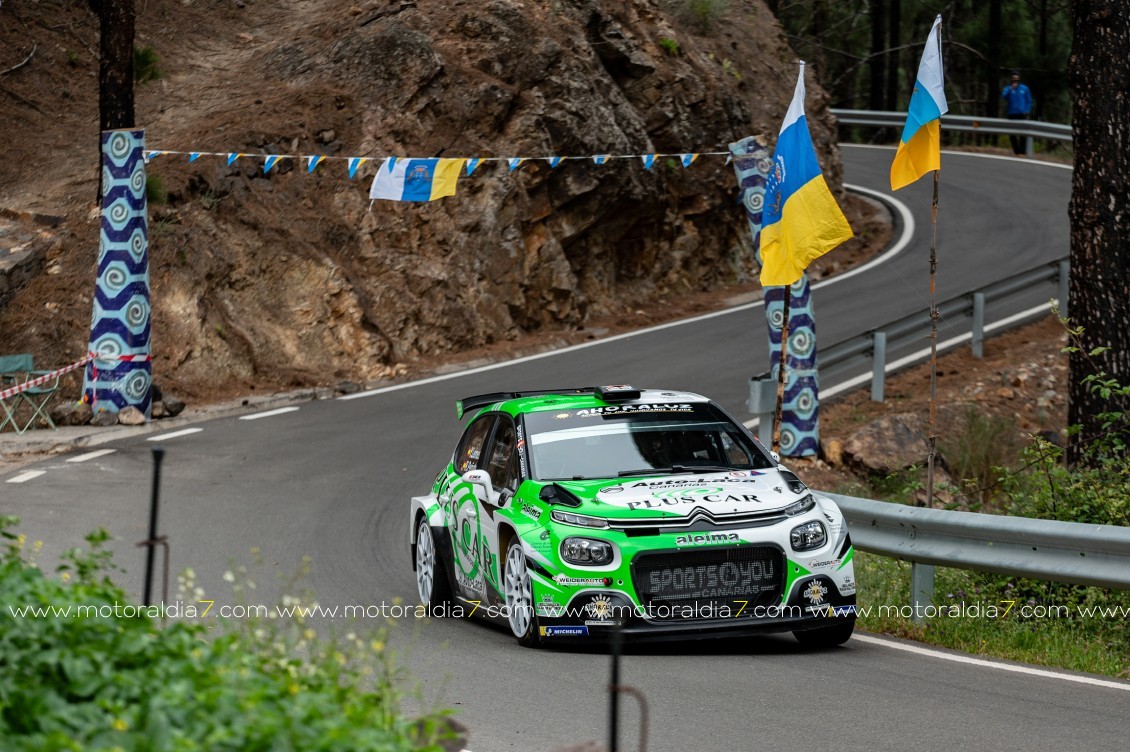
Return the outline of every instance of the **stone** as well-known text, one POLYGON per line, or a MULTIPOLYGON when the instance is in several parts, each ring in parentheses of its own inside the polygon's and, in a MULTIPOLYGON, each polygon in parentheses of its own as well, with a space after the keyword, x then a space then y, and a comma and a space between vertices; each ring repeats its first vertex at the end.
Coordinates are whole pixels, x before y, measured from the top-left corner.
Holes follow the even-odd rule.
POLYGON ((107 427, 116 425, 118 421, 118 413, 107 410, 101 409, 94 412, 90 424, 99 427, 107 427))
POLYGON ((77 426, 86 425, 91 423, 94 413, 91 405, 85 402, 75 404, 68 417, 68 425, 77 426))
POLYGON ((359 392, 361 388, 359 384, 349 381, 342 381, 337 384, 334 391, 340 394, 351 394, 359 392))
POLYGON ((163 401, 154 401, 151 405, 151 419, 158 420, 167 416, 163 401))
POLYGON ((821 441, 821 455, 826 463, 832 466, 837 466, 843 464, 844 443, 837 439, 826 439, 821 441))
POLYGON ((118 414, 118 423, 122 425, 133 426, 143 425, 146 421, 145 415, 138 409, 131 405, 121 409, 118 414))
POLYGON ((165 395, 163 401, 164 410, 167 417, 175 417, 178 415, 185 409, 186 405, 182 400, 170 395, 165 395))
POLYGON ((912 414, 893 414, 877 419, 855 432, 844 445, 842 454, 844 463, 874 475, 885 476, 915 465, 921 465, 926 461, 928 449, 925 434, 925 423, 919 416, 912 414))

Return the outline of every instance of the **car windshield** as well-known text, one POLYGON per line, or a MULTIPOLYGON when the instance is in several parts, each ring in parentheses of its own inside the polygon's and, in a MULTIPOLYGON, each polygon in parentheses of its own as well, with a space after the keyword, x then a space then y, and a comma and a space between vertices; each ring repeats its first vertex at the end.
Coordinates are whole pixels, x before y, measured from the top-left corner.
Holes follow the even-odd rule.
POLYGON ((756 447, 751 438, 717 407, 706 403, 683 404, 617 405, 585 409, 525 413, 532 477, 541 481, 615 478, 624 475, 645 475, 666 472, 707 472, 717 470, 769 468, 773 466, 771 459, 756 447))

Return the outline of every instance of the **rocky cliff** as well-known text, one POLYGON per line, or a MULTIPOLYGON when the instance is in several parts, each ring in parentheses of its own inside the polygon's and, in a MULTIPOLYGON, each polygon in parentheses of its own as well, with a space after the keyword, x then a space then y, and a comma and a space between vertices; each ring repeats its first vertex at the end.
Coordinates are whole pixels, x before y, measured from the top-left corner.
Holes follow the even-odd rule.
MULTIPOLYGON (((528 333, 576 327, 595 317, 749 280, 755 264, 732 169, 722 157, 702 157, 689 168, 665 159, 648 172, 638 160, 568 161, 553 169, 538 159, 512 172, 490 161, 460 181, 457 196, 425 204, 367 201, 373 161, 350 180, 342 161, 327 161, 311 175, 299 161, 285 159, 265 174, 262 159, 164 156, 150 162, 150 225, 155 377, 189 395, 261 384, 286 385, 379 377, 415 358, 471 349, 528 333)), ((750 134, 775 135, 795 84, 795 58, 761 0, 693 4, 684 0, 368 0, 151 0, 138 4, 138 46, 154 50, 161 77, 138 85, 138 126, 146 129, 148 149, 344 156, 486 157, 711 152, 750 134)), ((65 217, 42 272, 9 292, 0 316, 0 351, 35 351, 38 363, 69 363, 85 351, 97 242, 97 20, 82 3, 41 1, 0 5, 0 72, 28 60, 0 77, 0 127, 9 153, 0 163, 0 208, 65 217)), ((826 178, 838 194, 842 177, 834 130, 815 71, 809 72, 807 112, 826 178)))

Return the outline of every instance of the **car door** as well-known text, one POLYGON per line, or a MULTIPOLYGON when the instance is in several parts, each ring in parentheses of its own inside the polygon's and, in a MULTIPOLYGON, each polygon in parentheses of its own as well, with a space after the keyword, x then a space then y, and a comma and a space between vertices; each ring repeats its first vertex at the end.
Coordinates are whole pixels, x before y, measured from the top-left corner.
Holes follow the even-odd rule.
POLYGON ((470 600, 482 600, 486 594, 486 581, 480 561, 482 534, 480 521, 481 513, 480 503, 475 485, 462 479, 470 471, 480 471, 485 461, 484 453, 497 421, 497 414, 487 414, 477 418, 468 426, 456 449, 448 482, 440 489, 440 501, 445 511, 446 527, 450 535, 455 585, 459 595, 470 600))
POLYGON ((519 483, 516 430, 514 422, 509 415, 500 415, 484 456, 485 460, 484 468, 489 475, 490 489, 476 487, 476 497, 479 503, 480 541, 480 562, 487 581, 496 593, 501 593, 500 569, 499 564, 505 553, 499 550, 499 536, 498 532, 499 518, 497 511, 510 503, 519 483))

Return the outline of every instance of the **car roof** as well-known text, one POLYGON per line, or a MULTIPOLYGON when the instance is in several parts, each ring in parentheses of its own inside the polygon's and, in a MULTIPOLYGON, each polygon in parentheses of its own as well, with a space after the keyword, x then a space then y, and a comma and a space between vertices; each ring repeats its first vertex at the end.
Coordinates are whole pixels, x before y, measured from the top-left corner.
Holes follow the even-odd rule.
POLYGON ((479 412, 500 411, 514 415, 545 410, 580 409, 613 405, 628 405, 678 403, 709 403, 709 399, 701 395, 686 391, 666 389, 634 389, 630 387, 585 387, 577 389, 543 390, 528 392, 500 392, 465 398, 457 403, 457 409, 461 417, 479 407, 485 408, 479 412), (617 389, 621 391, 606 392, 610 389, 617 389))

